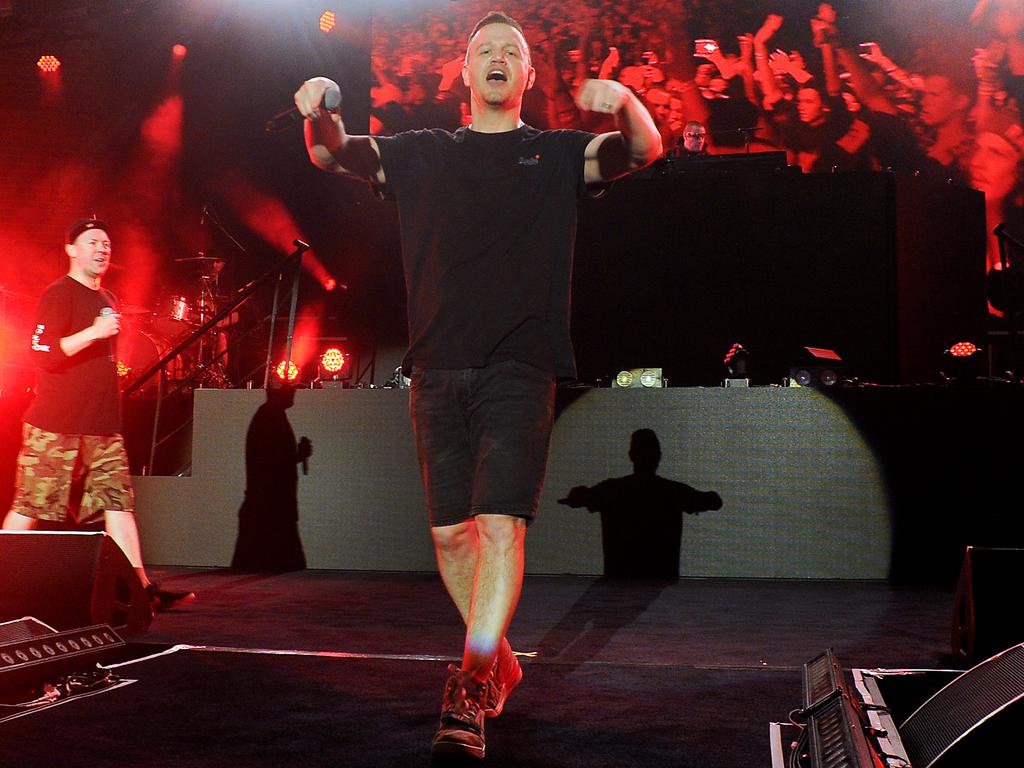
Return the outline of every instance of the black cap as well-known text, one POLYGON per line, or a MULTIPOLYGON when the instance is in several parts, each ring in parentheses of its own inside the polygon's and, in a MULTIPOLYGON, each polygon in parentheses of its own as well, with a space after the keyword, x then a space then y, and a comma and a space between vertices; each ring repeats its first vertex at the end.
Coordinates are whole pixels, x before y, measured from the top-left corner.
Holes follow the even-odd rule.
POLYGON ((109 236, 110 232, 108 225, 102 220, 95 218, 90 218, 86 219, 81 219, 75 222, 67 231, 67 244, 73 244, 78 237, 84 232, 94 229, 99 229, 105 231, 109 236))

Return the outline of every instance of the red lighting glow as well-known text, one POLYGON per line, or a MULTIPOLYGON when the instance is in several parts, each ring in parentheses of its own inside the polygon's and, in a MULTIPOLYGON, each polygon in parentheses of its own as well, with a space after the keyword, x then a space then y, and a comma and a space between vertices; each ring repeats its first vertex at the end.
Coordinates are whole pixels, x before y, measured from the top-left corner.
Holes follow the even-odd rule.
MULTIPOLYGON (((241 181, 232 181, 224 189, 224 193, 228 198, 235 213, 255 232, 283 253, 291 253, 294 248, 294 238, 303 236, 298 224, 282 201, 241 181)), ((303 254, 302 265, 323 287, 326 280, 332 277, 313 250, 308 250, 303 254)), ((301 362, 305 359, 296 354, 295 358, 301 362)), ((315 350, 310 355, 315 358, 315 350)))
POLYGON ((299 372, 298 366, 293 361, 281 361, 276 368, 275 372, 279 380, 292 382, 298 378, 299 372))
POLYGON ((117 360, 116 365, 116 369, 118 377, 123 378, 127 376, 130 373, 131 369, 126 363, 121 360, 117 360))
POLYGON ((333 277, 327 277, 323 282, 323 286, 325 290, 329 292, 334 290, 337 286, 337 280, 333 277))
POLYGON ((342 350, 336 347, 331 347, 324 351, 321 357, 321 365, 323 370, 331 374, 335 374, 341 371, 344 367, 347 361, 347 357, 342 350))
POLYGON ((172 48, 172 53, 175 58, 182 59, 187 55, 187 48, 185 45, 178 43, 180 44, 175 44, 172 48))
POLYGON ((327 10, 321 14, 319 21, 319 27, 322 32, 326 34, 333 30, 336 24, 336 15, 333 11, 327 10))
POLYGON ((949 354, 954 357, 968 357, 979 351, 977 346, 970 342, 958 342, 949 349, 949 354))
POLYGON ((46 73, 54 73, 60 68, 61 64, 60 60, 56 57, 52 55, 43 55, 37 60, 36 65, 40 71, 46 73))

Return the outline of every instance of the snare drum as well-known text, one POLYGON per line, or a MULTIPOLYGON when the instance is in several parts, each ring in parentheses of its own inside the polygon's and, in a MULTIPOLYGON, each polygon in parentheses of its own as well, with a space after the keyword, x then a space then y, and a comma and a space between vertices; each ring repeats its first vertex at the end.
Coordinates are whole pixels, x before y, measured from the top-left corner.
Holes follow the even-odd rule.
POLYGON ((170 303, 168 316, 170 320, 181 322, 187 321, 190 313, 190 307, 188 299, 183 296, 174 296, 169 299, 170 303))
POLYGON ((173 340, 179 339, 192 330, 191 325, 192 308, 187 296, 175 295, 162 298, 158 303, 150 324, 154 332, 160 336, 173 340))

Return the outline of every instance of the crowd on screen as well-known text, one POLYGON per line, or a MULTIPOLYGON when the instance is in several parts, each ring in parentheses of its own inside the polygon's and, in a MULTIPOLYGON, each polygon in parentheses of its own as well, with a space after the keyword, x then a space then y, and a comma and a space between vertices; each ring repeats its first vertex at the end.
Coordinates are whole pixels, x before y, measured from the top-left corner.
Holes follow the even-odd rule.
MULTIPOLYGON (((1021 171, 1024 143, 1020 112, 1024 99, 1024 0, 983 0, 964 12, 963 25, 954 36, 940 34, 890 52, 884 39, 864 39, 865 21, 841 16, 825 2, 800 19, 769 11, 732 13, 726 0, 632 2, 628 0, 567 0, 558 4, 528 0, 505 5, 525 25, 538 78, 524 105, 524 120, 537 127, 606 130, 599 117, 578 111, 571 96, 582 78, 616 78, 643 98, 657 123, 668 154, 678 151, 686 123, 695 119, 707 127, 711 152, 782 150, 805 172, 888 169, 918 173, 975 187, 985 193, 989 224, 1024 217, 1024 175, 1021 171), (796 38, 809 41, 803 49, 782 45, 796 38)), ((371 132, 387 134, 418 127, 454 128, 468 122, 467 92, 461 79, 466 21, 490 9, 491 0, 466 0, 424 9, 407 19, 377 17, 374 30, 371 132)), ((997 266, 998 249, 993 237, 988 250, 989 266, 997 266)))

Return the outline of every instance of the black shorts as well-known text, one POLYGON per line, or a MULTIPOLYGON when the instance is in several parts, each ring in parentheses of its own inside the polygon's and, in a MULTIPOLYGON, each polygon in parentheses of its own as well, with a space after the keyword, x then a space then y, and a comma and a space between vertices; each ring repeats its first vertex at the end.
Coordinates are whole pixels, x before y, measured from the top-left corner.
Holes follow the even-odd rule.
POLYGON ((460 369, 412 369, 410 408, 430 524, 435 527, 457 524, 481 514, 500 514, 521 517, 533 522, 544 480, 553 415, 555 376, 528 364, 510 360, 480 368, 460 369))

